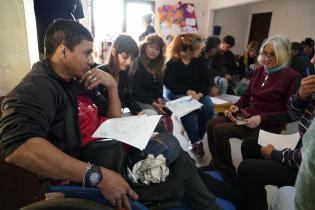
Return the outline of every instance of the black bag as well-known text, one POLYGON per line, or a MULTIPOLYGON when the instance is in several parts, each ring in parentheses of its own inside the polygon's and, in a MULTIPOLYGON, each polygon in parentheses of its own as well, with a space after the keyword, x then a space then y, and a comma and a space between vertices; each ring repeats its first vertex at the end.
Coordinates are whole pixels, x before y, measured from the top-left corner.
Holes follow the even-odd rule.
MULTIPOLYGON (((170 175, 166 179, 166 181, 162 183, 146 185, 144 184, 137 184, 129 183, 133 190, 137 192, 139 196, 139 201, 147 207, 151 209, 162 209, 179 206, 180 204, 180 198, 182 198, 184 193, 184 188, 183 184, 180 180, 176 178, 174 174, 170 171, 170 175)), ((84 146, 81 151, 81 160, 93 163, 115 171, 119 173, 129 182, 127 175, 127 166, 126 157, 122 143, 114 140, 110 141, 101 140, 92 142, 84 146)))

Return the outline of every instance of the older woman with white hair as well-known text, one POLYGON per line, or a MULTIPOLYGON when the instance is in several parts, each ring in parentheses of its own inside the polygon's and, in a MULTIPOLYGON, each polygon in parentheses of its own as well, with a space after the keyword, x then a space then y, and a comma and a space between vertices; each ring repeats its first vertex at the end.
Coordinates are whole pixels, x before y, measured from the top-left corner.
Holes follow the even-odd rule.
POLYGON ((290 55, 290 41, 282 36, 278 35, 269 38, 265 40, 260 49, 260 54, 258 59, 261 64, 254 72, 247 90, 241 98, 226 111, 226 117, 220 117, 210 120, 207 125, 208 143, 212 159, 208 166, 216 169, 232 181, 235 181, 236 170, 232 161, 229 138, 236 138, 252 142, 257 145, 257 141, 260 129, 275 133, 280 133, 286 124, 290 119, 287 110, 287 103, 291 95, 296 93, 299 76, 297 72, 288 66, 290 55), (237 113, 242 114, 244 118, 244 125, 236 125, 228 118, 237 113))

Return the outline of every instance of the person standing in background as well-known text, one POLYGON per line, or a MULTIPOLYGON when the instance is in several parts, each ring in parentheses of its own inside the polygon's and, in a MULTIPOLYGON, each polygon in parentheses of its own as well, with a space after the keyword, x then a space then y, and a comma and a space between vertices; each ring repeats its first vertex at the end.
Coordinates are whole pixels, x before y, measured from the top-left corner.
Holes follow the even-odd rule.
POLYGON ((140 41, 144 40, 146 36, 152 33, 155 33, 155 30, 153 26, 151 25, 153 21, 153 14, 151 13, 144 15, 142 19, 143 21, 143 23, 146 28, 146 29, 139 37, 139 41, 140 41))

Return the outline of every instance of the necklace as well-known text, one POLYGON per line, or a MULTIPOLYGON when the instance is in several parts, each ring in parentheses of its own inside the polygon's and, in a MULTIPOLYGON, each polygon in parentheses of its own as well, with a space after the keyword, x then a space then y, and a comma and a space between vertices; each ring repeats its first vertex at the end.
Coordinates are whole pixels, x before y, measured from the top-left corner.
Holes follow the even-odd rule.
POLYGON ((264 87, 266 83, 269 76, 268 73, 265 77, 264 81, 261 86, 262 87, 264 87))

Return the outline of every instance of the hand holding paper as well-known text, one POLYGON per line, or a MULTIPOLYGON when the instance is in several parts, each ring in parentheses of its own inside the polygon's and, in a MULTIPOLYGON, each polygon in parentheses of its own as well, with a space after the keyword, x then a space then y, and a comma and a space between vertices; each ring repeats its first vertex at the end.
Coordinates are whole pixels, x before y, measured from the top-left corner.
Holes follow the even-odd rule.
POLYGON ((183 96, 185 97, 178 98, 178 99, 166 102, 166 107, 174 113, 177 117, 181 117, 186 115, 191 112, 197 109, 199 109, 204 105, 198 101, 194 99, 190 96, 183 96))
POLYGON ((268 146, 266 145, 271 144, 276 148, 274 149, 281 150, 287 148, 289 148, 294 149, 297 144, 300 137, 301 136, 297 133, 289 135, 284 135, 271 133, 263 130, 260 130, 259 136, 258 139, 258 144, 260 144, 262 146, 268 146))

